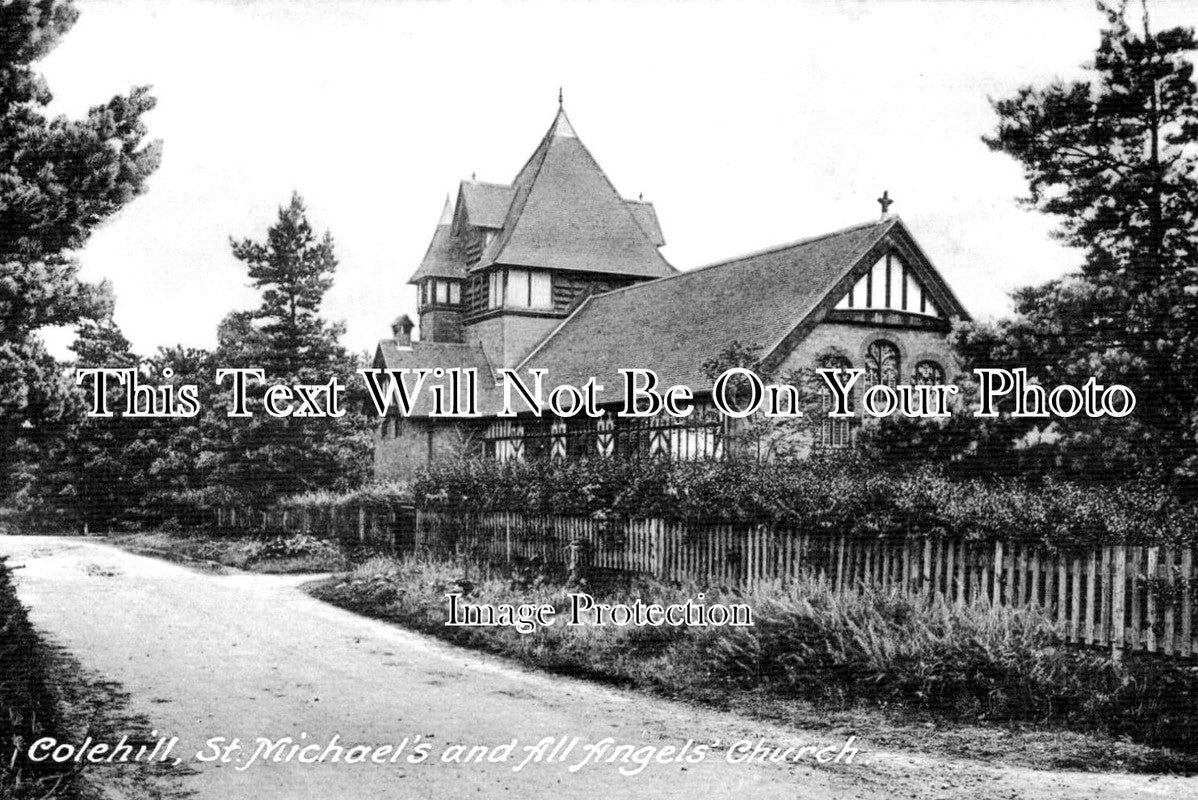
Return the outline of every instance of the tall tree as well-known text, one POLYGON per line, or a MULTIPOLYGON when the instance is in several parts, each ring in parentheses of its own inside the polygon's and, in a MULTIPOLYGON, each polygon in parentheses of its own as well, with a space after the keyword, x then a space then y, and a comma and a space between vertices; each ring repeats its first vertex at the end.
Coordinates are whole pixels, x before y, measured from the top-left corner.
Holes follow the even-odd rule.
POLYGON ((965 325, 957 332, 958 345, 972 364, 1025 366, 1044 383, 1079 383, 1092 374, 1102 383, 1125 383, 1136 391, 1139 403, 1133 417, 1117 425, 1080 418, 1061 423, 1064 450, 1110 462, 1117 455, 1126 463, 1187 471, 1198 448, 1198 164, 1198 109, 1191 57, 1197 46, 1192 28, 1152 31, 1146 5, 1133 26, 1126 5, 1098 5, 1107 22, 1085 79, 1020 89, 1011 97, 992 102, 999 122, 985 144, 1020 161, 1030 190, 1023 202, 1060 220, 1057 236, 1084 254, 1084 263, 1077 273, 1014 293, 1016 317, 994 326, 965 325))
POLYGON ((345 358, 345 352, 339 343, 342 327, 328 325, 318 313, 325 294, 332 285, 337 263, 331 234, 316 235, 307 219, 303 199, 294 192, 288 205, 280 207, 276 223, 269 230, 264 243, 247 239, 231 242, 234 256, 246 264, 252 285, 262 293, 262 304, 247 316, 268 344, 256 354, 261 365, 274 375, 295 376, 303 372, 320 371, 345 358))
MULTIPOLYGON (((138 504, 145 491, 149 454, 137 441, 144 420, 121 415, 110 418, 82 418, 50 451, 51 457, 42 465, 39 486, 43 492, 52 493, 47 499, 51 507, 70 516, 72 522, 84 522, 94 529, 118 523, 138 504)), ((140 360, 112 318, 85 321, 78 327, 73 348, 77 367, 140 369, 140 360)), ((112 380, 108 393, 109 407, 119 411, 125 405, 125 390, 112 380)))
MULTIPOLYGON (((215 367, 263 368, 270 383, 322 385, 335 377, 345 384, 358 364, 339 342, 345 326, 326 322, 320 315, 320 307, 338 265, 331 234, 317 235, 308 221, 303 200, 294 193, 289 203, 279 209, 277 219, 262 242, 247 239, 231 242, 234 255, 245 263, 253 286, 261 291, 262 303, 256 310, 230 313, 219 327, 215 367)), ((369 423, 358 410, 350 407, 342 418, 273 418, 253 403, 251 418, 227 418, 228 391, 215 397, 211 409, 211 481, 237 493, 263 499, 310 490, 347 487, 363 479, 369 460, 369 423)))
MULTIPOLYGON (((146 141, 142 117, 155 103, 144 86, 92 108, 84 119, 48 118, 43 112, 52 95, 33 65, 53 48, 74 24, 78 14, 69 0, 11 0, 0 5, 0 480, 11 479, 14 468, 36 462, 72 422, 67 412, 69 385, 37 334, 46 325, 75 325, 86 319, 104 319, 112 305, 109 287, 80 282, 73 253, 83 246, 94 229, 141 192, 159 160, 159 144, 146 141)), ((5 487, 8 493, 19 490, 20 481, 5 487)))

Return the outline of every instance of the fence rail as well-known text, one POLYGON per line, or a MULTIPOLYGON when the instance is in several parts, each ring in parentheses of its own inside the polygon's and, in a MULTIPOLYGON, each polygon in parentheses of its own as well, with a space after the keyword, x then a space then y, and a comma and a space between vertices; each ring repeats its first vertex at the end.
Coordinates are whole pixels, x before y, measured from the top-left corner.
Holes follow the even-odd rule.
POLYGON ((548 563, 589 567, 741 589, 769 582, 786 582, 804 575, 822 575, 839 591, 854 591, 865 585, 914 593, 934 593, 962 602, 982 596, 995 605, 1040 607, 1063 625, 1068 642, 1181 657, 1198 657, 1198 632, 1194 627, 1198 597, 1198 566, 1194 547, 1116 545, 1060 550, 1040 544, 1015 542, 982 543, 958 539, 881 537, 866 539, 782 529, 767 525, 686 523, 654 519, 606 521, 585 517, 519 514, 514 512, 452 513, 414 509, 410 506, 366 504, 340 508, 260 511, 226 508, 217 510, 218 526, 244 530, 304 532, 392 548, 498 562, 539 556, 548 563))
POLYGON ((1068 642, 1183 657, 1198 655, 1194 626, 1197 576, 1193 548, 1121 545, 1062 551, 1040 545, 1015 542, 980 543, 956 539, 882 537, 867 539, 785 530, 766 525, 699 524, 650 519, 608 522, 583 517, 522 515, 516 513, 454 514, 417 510, 414 547, 422 551, 466 554, 477 559, 499 561, 538 556, 551 563, 568 564, 579 559, 591 567, 651 575, 663 579, 744 588, 767 582, 785 582, 806 574, 824 575, 838 591, 856 590, 865 585, 916 593, 936 593, 961 602, 982 596, 995 605, 1038 606, 1064 625, 1068 642))

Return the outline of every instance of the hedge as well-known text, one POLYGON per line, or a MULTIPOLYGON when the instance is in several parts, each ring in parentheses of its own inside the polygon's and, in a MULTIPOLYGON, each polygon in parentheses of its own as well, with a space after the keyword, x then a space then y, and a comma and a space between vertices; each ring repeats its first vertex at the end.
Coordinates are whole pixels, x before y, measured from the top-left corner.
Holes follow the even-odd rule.
POLYGON ((769 523, 792 529, 858 536, 901 535, 964 538, 976 541, 1035 541, 1060 546, 1100 543, 1169 544, 1194 543, 1198 529, 1198 509, 1175 499, 1165 488, 1147 483, 1094 485, 1060 480, 954 479, 937 467, 886 468, 849 456, 762 463, 747 461, 672 462, 652 459, 526 462, 450 461, 436 463, 420 472, 412 484, 412 498, 419 507, 433 510, 514 511, 532 514, 584 515, 599 518, 656 518, 684 521, 769 523))

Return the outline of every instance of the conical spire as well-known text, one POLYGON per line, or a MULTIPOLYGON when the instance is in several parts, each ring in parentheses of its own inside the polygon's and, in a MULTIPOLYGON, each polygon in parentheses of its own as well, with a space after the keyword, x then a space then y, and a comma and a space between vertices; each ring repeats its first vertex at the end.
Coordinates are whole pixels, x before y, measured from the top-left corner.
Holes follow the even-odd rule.
POLYGON ((560 108, 550 131, 550 135, 554 137, 577 138, 577 135, 567 117, 564 108, 560 108))
POLYGON ((429 277, 454 278, 466 278, 465 266, 454 253, 451 230, 454 216, 454 205, 449 196, 447 195, 436 229, 420 266, 407 282, 414 284, 429 277))
POLYGON ((647 234, 576 133, 563 108, 559 107, 552 123, 535 152, 512 183, 516 193, 499 235, 488 245, 474 270, 497 264, 653 277, 661 277, 676 272, 657 251, 657 245, 647 234))

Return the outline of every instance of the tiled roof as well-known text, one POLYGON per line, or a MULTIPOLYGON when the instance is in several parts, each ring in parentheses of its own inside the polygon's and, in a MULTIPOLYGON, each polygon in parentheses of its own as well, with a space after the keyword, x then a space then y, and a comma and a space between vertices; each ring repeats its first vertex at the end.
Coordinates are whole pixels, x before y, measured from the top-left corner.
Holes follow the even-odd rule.
POLYGON ((463 181, 460 186, 460 194, 464 203, 465 218, 469 225, 496 230, 502 227, 515 193, 511 186, 473 181, 463 181))
POLYGON ((665 242, 653 204, 649 202, 642 201, 626 200, 625 203, 642 229, 654 244, 659 247, 664 246, 665 242))
POLYGON ((571 382, 579 384, 593 375, 604 385, 606 397, 616 400, 622 383, 616 371, 621 368, 647 368, 656 371, 663 388, 680 383, 701 391, 711 386, 701 364, 719 355, 734 339, 744 345, 761 345, 763 355, 776 346, 811 313, 845 275, 893 228, 898 218, 890 217, 678 274, 591 297, 519 366, 521 372, 533 367, 547 368, 549 385, 571 382))
MULTIPOLYGON (((499 405, 492 395, 496 395, 492 367, 481 346, 477 344, 430 343, 415 341, 408 347, 398 347, 392 339, 383 339, 378 344, 373 364, 374 368, 397 369, 428 369, 475 368, 478 374, 478 396, 482 413, 499 405)), ((432 394, 429 388, 433 383, 442 383, 445 378, 430 378, 415 400, 412 416, 426 416, 432 409, 432 394)), ((407 385, 412 386, 410 377, 407 385)))
POLYGON ((453 214, 453 205, 447 197, 445 205, 431 242, 420 265, 408 282, 415 283, 425 278, 435 277, 444 278, 467 278, 467 271, 464 258, 451 235, 453 214))
POLYGON ((661 237, 647 232, 635 211, 618 194, 585 146, 579 141, 563 111, 559 111, 549 131, 513 183, 514 195, 501 231, 484 252, 475 270, 498 264, 661 278, 677 273, 658 252, 655 240, 661 237))

